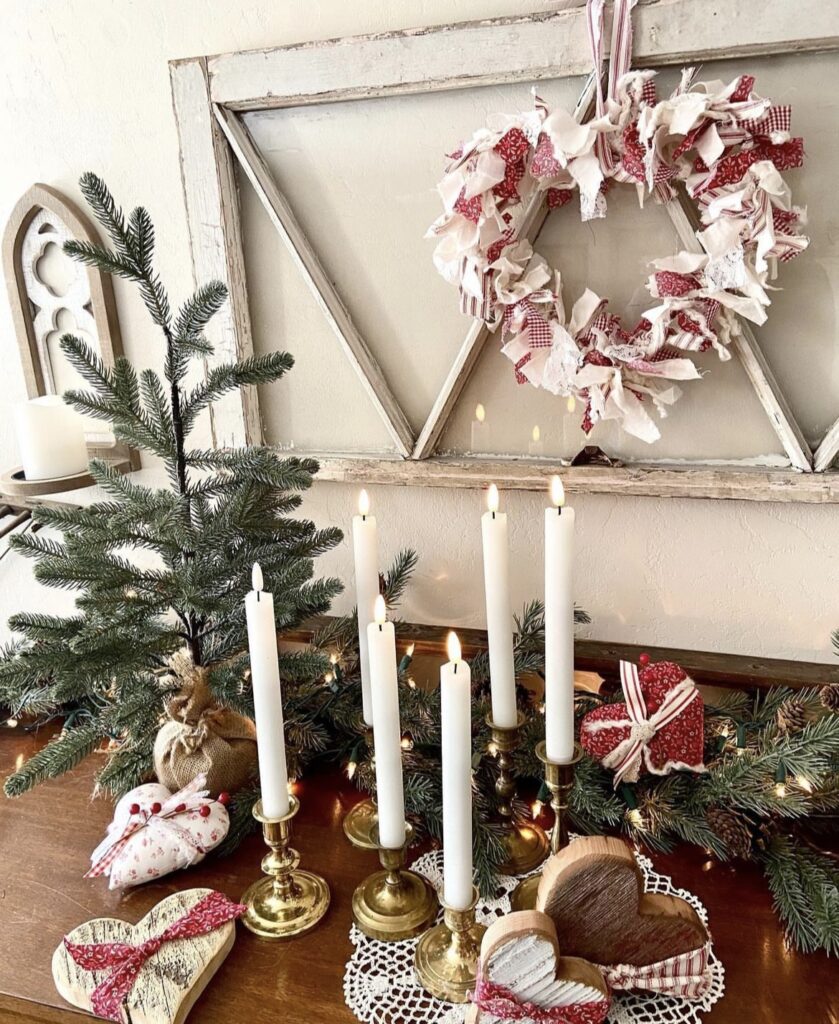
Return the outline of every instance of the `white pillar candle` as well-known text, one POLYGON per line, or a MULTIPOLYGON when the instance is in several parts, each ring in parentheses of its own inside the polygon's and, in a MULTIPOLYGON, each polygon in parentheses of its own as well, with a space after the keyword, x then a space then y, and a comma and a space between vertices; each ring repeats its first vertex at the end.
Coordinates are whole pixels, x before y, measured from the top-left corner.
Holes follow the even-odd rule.
POLYGON ((469 665, 461 659, 461 649, 456 635, 449 633, 448 649, 449 661, 440 668, 443 817, 444 905, 457 910, 465 910, 471 904, 473 880, 472 849, 471 716, 471 675, 469 665))
POLYGON ((574 751, 574 623, 573 568, 575 511, 564 506, 564 490, 558 476, 551 480, 552 506, 545 509, 545 686, 546 752, 549 759, 561 763, 571 762, 574 751))
POLYGON ((366 490, 361 490, 359 497, 359 514, 353 517, 353 544, 361 676, 363 719, 369 727, 373 722, 368 644, 368 627, 374 617, 374 606, 379 593, 379 568, 376 518, 369 514, 370 504, 366 490))
POLYGON ((15 428, 24 475, 27 480, 38 480, 65 477, 85 472, 89 466, 83 418, 64 402, 60 395, 48 395, 20 403, 15 410, 15 428))
POLYGON ((513 643, 513 618, 511 609, 509 587, 509 553, 507 515, 498 511, 499 499, 497 487, 492 483, 487 497, 488 511, 482 515, 482 535, 491 692, 492 716, 494 725, 504 728, 516 727, 517 721, 513 643))
POLYGON ((369 624, 367 633, 370 662, 379 840, 381 846, 387 849, 400 849, 405 842, 405 821, 400 723, 394 624, 386 621, 386 610, 384 598, 380 596, 375 601, 374 621, 369 624))
POLYGON ((248 637, 258 750, 262 807, 266 817, 275 819, 284 817, 289 812, 289 799, 282 702, 273 596, 263 590, 263 579, 259 563, 253 565, 253 589, 245 598, 248 637))

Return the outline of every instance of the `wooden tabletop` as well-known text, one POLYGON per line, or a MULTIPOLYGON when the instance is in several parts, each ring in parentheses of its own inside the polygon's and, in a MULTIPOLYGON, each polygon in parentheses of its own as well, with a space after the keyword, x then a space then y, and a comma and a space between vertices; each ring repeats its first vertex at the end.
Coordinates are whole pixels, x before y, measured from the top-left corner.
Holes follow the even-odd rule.
MULTIPOLYGON (((81 922, 97 916, 118 916, 134 923, 165 895, 182 888, 209 886, 237 899, 257 874, 264 847, 255 835, 225 861, 211 858, 196 867, 120 895, 107 889, 107 879, 85 880, 82 875, 112 813, 109 800, 90 801, 91 779, 97 765, 95 756, 69 776, 47 784, 14 801, 0 799, 0 1022, 77 1022, 87 1016, 66 1006, 54 989, 50 969, 51 954, 63 935, 81 922)), ((190 1024, 348 1024, 355 1020, 343 1003, 342 978, 351 949, 348 937, 353 889, 375 866, 375 856, 350 847, 341 830, 342 817, 358 796, 349 783, 335 772, 313 774, 298 786, 302 809, 295 822, 294 843, 303 856, 303 865, 325 875, 332 888, 332 908, 316 931, 287 943, 262 942, 240 927, 234 949, 190 1014, 190 1024)), ((726 971, 726 995, 705 1019, 715 1024, 836 1024, 839 1020, 838 966, 822 954, 806 956, 786 952, 760 871, 748 866, 730 867, 709 863, 701 851, 686 848, 673 855, 654 857, 655 866, 705 901, 717 951, 726 971)), ((0 774, 7 775, 19 755, 31 753, 39 742, 19 729, 0 733, 0 774)))

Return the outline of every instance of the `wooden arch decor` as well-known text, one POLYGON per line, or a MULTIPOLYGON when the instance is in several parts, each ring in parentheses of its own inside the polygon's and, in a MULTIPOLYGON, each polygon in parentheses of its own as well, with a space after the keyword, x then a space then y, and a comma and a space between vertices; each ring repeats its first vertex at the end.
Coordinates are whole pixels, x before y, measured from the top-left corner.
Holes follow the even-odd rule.
MULTIPOLYGON (((65 240, 76 239, 101 244, 93 224, 77 206, 56 190, 45 184, 35 184, 18 201, 7 223, 2 243, 2 260, 28 397, 33 398, 59 392, 49 349, 49 337, 63 329, 58 318, 66 311, 74 321, 67 329, 81 332, 95 344, 106 367, 112 367, 122 350, 119 326, 111 279, 97 269, 73 264, 75 274, 61 295, 40 275, 39 264, 50 246, 62 247, 65 240)), ((106 434, 98 434, 87 444, 91 457, 102 457, 137 468, 136 454, 106 434)))
MULTIPOLYGON (((169 67, 180 140, 182 173, 196 280, 219 277, 230 287, 231 302, 216 330, 218 359, 252 352, 235 171, 238 162, 305 280, 384 423, 397 455, 349 456, 318 452, 323 480, 473 488, 492 478, 502 487, 542 491, 550 475, 561 468, 566 489, 594 493, 839 503, 839 472, 830 469, 839 453, 839 419, 814 452, 804 437, 750 327, 743 321, 732 345, 789 461, 784 468, 695 463, 560 467, 556 458, 445 457, 435 454, 446 423, 483 349, 489 331, 478 321, 469 328, 423 428, 416 438, 382 371, 312 247, 240 115, 244 112, 585 75, 590 63, 585 21, 585 0, 571 0, 559 11, 175 61, 169 67)), ((634 66, 644 67, 839 49, 839 8, 814 0, 763 0, 733 5, 720 20, 717 0, 639 0, 635 13, 634 66)), ((258 441, 259 418, 255 395, 244 404, 229 404, 214 412, 215 443, 258 441)), ((688 207, 672 201, 666 208, 684 248, 696 251, 699 245, 688 207)), ((519 234, 534 241, 547 215, 540 196, 526 212, 519 234)), ((576 108, 578 120, 588 117, 596 81, 590 75, 576 108)))

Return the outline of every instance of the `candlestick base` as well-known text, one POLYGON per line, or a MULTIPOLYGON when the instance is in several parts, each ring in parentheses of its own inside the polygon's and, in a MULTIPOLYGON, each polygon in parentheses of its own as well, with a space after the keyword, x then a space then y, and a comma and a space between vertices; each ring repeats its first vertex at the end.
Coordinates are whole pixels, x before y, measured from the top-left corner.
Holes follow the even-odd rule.
POLYGON ((378 822, 377 808, 373 799, 368 797, 359 802, 348 812, 343 821, 343 830, 350 843, 359 849, 377 849, 378 845, 374 837, 375 830, 378 822))
POLYGON ((316 926, 328 909, 330 902, 330 890, 325 880, 312 872, 299 869, 300 857, 296 850, 290 847, 291 822, 299 809, 299 801, 291 795, 289 813, 281 818, 275 819, 264 817, 261 800, 253 808, 253 816, 262 823, 264 839, 271 851, 262 859, 261 869, 268 877, 254 882, 245 892, 241 901, 248 908, 241 921, 251 931, 261 937, 272 939, 287 939, 303 934, 316 926))
POLYGON ((488 715, 486 721, 491 731, 493 743, 497 752, 499 772, 495 787, 498 800, 497 811, 506 830, 503 840, 506 851, 505 859, 499 866, 499 871, 511 875, 527 874, 541 864, 548 852, 548 841, 544 830, 536 823, 516 823, 513 817, 513 806, 516 794, 516 786, 512 774, 512 755, 519 745, 522 727, 526 719, 519 711, 517 725, 508 727, 497 726, 488 715))
POLYGON ((536 823, 522 824, 511 822, 507 833, 502 839, 506 852, 505 860, 498 867, 500 873, 516 876, 527 874, 539 866, 547 858, 549 847, 548 838, 543 829, 536 823))
MULTIPOLYGON (((550 849, 552 856, 568 845, 568 804, 571 790, 573 786, 575 769, 582 757, 582 749, 577 742, 574 746, 574 754, 571 761, 563 763, 551 761, 547 756, 546 745, 544 741, 537 745, 536 754, 545 766, 545 782, 551 794, 551 806, 554 812, 554 825, 551 832, 550 849)), ((541 877, 541 872, 523 880, 514 891, 511 897, 511 905, 513 910, 533 909, 536 905, 539 884, 541 877)))
MULTIPOLYGON (((372 874, 357 887, 353 895, 352 904, 354 920, 361 931, 369 937, 385 941, 396 941, 414 937, 425 931, 435 919, 439 906, 436 894, 429 881, 422 876, 404 867, 407 849, 413 836, 413 828, 407 824, 405 843, 400 849, 387 849, 379 846, 379 856, 383 869, 372 874)), ((378 841, 378 829, 375 834, 378 841)))
POLYGON ((481 943, 486 927, 475 920, 475 909, 478 899, 478 890, 473 888, 473 900, 468 908, 460 910, 444 906, 444 920, 425 933, 419 940, 415 954, 415 968, 423 988, 436 998, 455 1003, 466 1003, 475 983, 481 943))

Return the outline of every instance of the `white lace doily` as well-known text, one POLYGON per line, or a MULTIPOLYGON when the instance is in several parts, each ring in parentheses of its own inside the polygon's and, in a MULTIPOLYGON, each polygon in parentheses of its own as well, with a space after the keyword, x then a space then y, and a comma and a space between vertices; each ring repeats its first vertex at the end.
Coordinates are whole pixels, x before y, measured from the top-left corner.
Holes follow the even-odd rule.
MULTIPOLYGON (((422 989, 414 971, 415 939, 396 942, 384 942, 368 938, 353 924, 349 935, 354 948, 344 974, 344 995, 348 1007, 363 1024, 463 1024, 467 1006, 446 1003, 431 996, 422 989)), ((708 1011, 724 993, 724 968, 712 949, 709 961, 713 984, 701 999, 691 1000, 658 994, 615 992, 607 1020, 611 1024, 701 1024, 701 1014, 708 1011)), ((707 910, 696 896, 675 886, 670 878, 654 871, 650 859, 636 852, 636 858, 643 873, 646 891, 679 896, 691 904, 707 926, 707 910)), ((486 925, 510 911, 510 896, 520 879, 502 875, 493 898, 481 899, 477 908, 477 918, 486 925)), ((413 865, 413 869, 427 877, 440 894, 442 890, 443 857, 442 850, 422 855, 413 865)))

